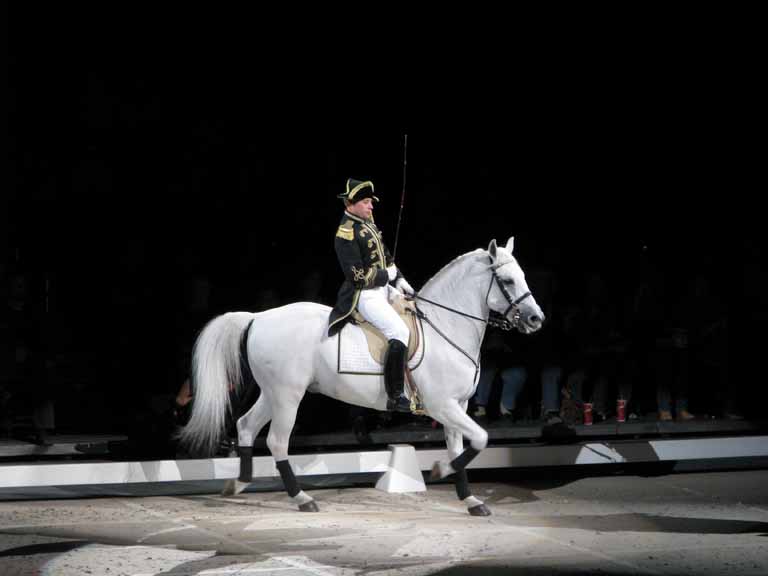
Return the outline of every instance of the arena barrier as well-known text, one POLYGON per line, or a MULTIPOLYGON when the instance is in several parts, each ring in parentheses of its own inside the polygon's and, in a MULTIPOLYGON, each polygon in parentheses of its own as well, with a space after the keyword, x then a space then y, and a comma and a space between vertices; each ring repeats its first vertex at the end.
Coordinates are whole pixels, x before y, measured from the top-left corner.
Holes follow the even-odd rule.
MULTIPOLYGON (((724 461, 728 459, 768 457, 768 436, 739 436, 714 438, 595 441, 566 445, 516 445, 487 447, 470 464, 469 469, 530 468, 560 466, 687 461, 724 461)), ((239 475, 239 458, 223 458, 127 462, 7 463, 0 466, 0 488, 9 488, 171 482, 232 479, 239 475)), ((445 458, 445 450, 415 450, 411 445, 391 444, 388 450, 305 454, 292 455, 290 459, 297 476, 364 474, 380 474, 376 487, 389 492, 407 492, 425 490, 422 472, 431 470, 434 461, 445 458)), ((272 456, 253 457, 253 478, 275 478, 279 476, 272 456)))

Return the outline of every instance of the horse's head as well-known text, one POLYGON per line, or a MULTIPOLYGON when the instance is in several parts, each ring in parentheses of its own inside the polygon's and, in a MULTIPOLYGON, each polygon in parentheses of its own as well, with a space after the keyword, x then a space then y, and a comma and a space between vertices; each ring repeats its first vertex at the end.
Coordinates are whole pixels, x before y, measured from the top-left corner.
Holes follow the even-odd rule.
POLYGON ((525 274, 512 254, 514 242, 514 238, 510 237, 505 247, 497 247, 495 239, 491 241, 488 250, 491 272, 493 276, 489 288, 486 301, 491 311, 500 314, 521 332, 526 333, 534 332, 541 328, 545 316, 529 290, 525 277, 525 274))

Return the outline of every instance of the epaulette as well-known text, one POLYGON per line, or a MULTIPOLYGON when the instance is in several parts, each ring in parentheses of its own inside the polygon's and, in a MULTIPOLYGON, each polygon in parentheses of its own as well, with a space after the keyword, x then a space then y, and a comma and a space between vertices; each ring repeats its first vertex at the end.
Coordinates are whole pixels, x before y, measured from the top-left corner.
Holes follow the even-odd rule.
POLYGON ((352 241, 354 238, 354 232, 352 228, 348 228, 343 225, 340 225, 337 231, 336 236, 342 238, 346 240, 352 241))

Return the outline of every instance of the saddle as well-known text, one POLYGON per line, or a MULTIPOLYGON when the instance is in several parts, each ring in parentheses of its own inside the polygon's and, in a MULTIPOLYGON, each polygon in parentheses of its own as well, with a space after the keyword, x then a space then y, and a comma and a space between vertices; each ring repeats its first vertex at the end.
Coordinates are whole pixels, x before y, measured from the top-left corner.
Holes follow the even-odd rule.
MULTIPOLYGON (((388 340, 356 311, 352 315, 352 321, 339 332, 338 339, 338 373, 343 374, 358 374, 383 375, 383 366, 388 346, 388 340)), ((424 353, 423 331, 416 309, 415 304, 402 298, 397 298, 391 304, 409 329, 409 336, 406 367, 405 392, 412 402, 412 412, 418 415, 424 413, 418 390, 414 384, 410 373, 422 363, 424 353)))
MULTIPOLYGON (((356 310, 352 314, 352 318, 355 324, 361 328, 366 338, 370 354, 377 363, 384 364, 385 356, 388 346, 388 342, 384 335, 371 324, 356 310)), ((391 304, 400 317, 402 318, 409 330, 408 351, 407 360, 411 360, 416 352, 419 344, 419 334, 416 322, 417 318, 415 305, 412 301, 408 301, 403 298, 396 298, 391 304)))

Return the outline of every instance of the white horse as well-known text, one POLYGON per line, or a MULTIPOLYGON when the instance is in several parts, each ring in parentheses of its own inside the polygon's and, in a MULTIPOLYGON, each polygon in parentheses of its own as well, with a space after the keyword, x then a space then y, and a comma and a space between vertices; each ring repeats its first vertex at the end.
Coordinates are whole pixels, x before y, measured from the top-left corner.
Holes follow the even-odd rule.
MULTIPOLYGON (((318 511, 315 501, 299 487, 288 460, 288 447, 299 404, 308 389, 353 404, 385 411, 387 398, 382 375, 338 374, 338 335, 327 337, 330 307, 303 301, 258 313, 230 312, 212 319, 198 336, 193 356, 193 382, 194 404, 188 425, 180 431, 180 440, 186 445, 211 451, 218 445, 230 407, 229 392, 242 384, 241 349, 247 352, 247 364, 262 392, 255 404, 237 422, 240 476, 229 483, 224 493, 240 493, 252 479, 252 446, 261 429, 271 421, 267 442, 287 491, 302 511, 318 511)), ((429 280, 415 297, 418 309, 423 313, 424 341, 428 343, 422 363, 411 374, 428 416, 443 424, 450 461, 436 462, 431 475, 434 480, 454 474, 457 494, 472 515, 489 515, 489 509, 469 491, 465 466, 487 445, 488 433, 465 413, 478 381, 481 343, 492 311, 501 315, 504 322, 527 334, 539 330, 545 317, 529 291, 523 271, 512 254, 513 237, 505 247, 498 247, 493 239, 487 250, 479 249, 456 258, 429 280), (470 446, 463 450, 463 437, 469 438, 470 446)))

